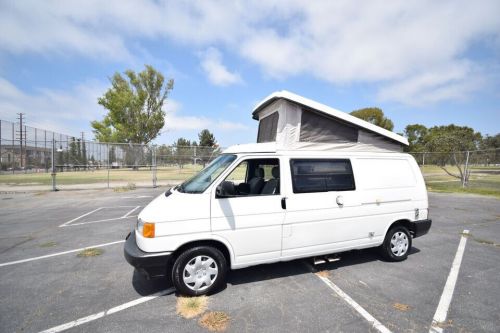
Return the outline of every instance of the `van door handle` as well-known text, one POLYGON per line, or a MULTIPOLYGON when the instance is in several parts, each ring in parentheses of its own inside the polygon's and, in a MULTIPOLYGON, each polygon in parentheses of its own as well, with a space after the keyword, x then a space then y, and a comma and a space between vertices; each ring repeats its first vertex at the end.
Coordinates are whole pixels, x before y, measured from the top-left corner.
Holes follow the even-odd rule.
POLYGON ((287 197, 283 197, 281 200, 281 205, 282 209, 286 210, 286 201, 287 197))

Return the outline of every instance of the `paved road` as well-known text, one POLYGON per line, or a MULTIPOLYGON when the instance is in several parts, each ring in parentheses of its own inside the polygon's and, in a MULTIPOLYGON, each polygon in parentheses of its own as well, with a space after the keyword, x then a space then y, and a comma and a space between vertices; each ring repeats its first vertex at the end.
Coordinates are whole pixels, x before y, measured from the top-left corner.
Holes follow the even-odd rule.
MULTIPOLYGON (((133 227, 137 211, 163 190, 143 189, 122 193, 103 190, 33 194, 0 194, 0 332, 38 332, 127 303, 170 287, 165 280, 145 281, 123 259, 123 242, 102 247, 103 253, 97 257, 81 258, 74 252, 5 266, 1 264, 122 240, 133 227), (82 216, 97 209, 94 213, 82 216)), ((500 209, 499 200, 484 197, 430 194, 431 214, 434 224, 429 234, 414 240, 414 247, 407 261, 400 263, 381 262, 376 250, 354 251, 342 254, 340 261, 316 267, 380 323, 392 332, 427 332, 437 307, 464 228, 471 231, 448 315, 447 332, 497 332, 500 324, 500 209)), ((377 331, 357 311, 315 275, 306 259, 291 262, 253 267, 230 272, 226 289, 209 297, 208 309, 224 311, 232 318, 228 331, 301 332, 355 332, 377 331)), ((69 332, 135 332, 139 330, 150 332, 184 332, 203 331, 195 319, 184 319, 175 314, 176 294, 169 294, 73 328, 69 332)))

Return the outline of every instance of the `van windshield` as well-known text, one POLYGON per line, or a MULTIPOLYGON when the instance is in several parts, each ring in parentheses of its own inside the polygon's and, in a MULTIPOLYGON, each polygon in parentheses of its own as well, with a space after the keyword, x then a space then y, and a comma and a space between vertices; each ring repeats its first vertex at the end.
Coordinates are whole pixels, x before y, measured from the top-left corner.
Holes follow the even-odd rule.
POLYGON ((177 191, 187 193, 200 193, 204 192, 227 167, 236 159, 236 155, 223 154, 218 157, 214 160, 207 166, 197 174, 193 177, 184 182, 175 188, 177 191))

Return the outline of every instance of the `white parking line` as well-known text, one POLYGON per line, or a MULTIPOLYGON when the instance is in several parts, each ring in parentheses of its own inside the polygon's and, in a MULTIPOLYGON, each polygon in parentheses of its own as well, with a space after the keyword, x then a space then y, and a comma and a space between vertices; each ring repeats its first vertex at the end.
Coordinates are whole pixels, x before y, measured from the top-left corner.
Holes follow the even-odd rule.
MULTIPOLYGON (((371 324, 373 328, 382 333, 391 333, 391 331, 370 314, 356 302, 329 279, 327 277, 323 277, 319 275, 315 274, 322 281, 340 297, 346 302, 355 310, 365 319, 371 324)), ((310 268, 315 269, 312 266, 305 264, 310 268)))
POLYGON ((129 308, 146 302, 168 294, 174 291, 174 288, 171 288, 161 291, 149 296, 142 297, 130 302, 117 306, 101 312, 84 317, 78 319, 58 326, 56 326, 40 332, 41 333, 54 333, 61 332, 74 327, 96 320, 129 308))
POLYGON ((139 208, 141 207, 139 206, 137 206, 131 210, 121 217, 124 218, 128 217, 128 216, 139 208))
POLYGON ((468 233, 469 235, 469 230, 464 230, 453 262, 442 294, 431 325, 429 332, 434 333, 438 333, 443 332, 443 328, 439 327, 439 324, 444 323, 446 319, 448 311, 453 295, 461 264, 466 244, 468 233))
POLYGON ((77 249, 60 252, 42 256, 34 257, 26 259, 8 262, 4 263, 0 263, 0 267, 6 266, 23 263, 39 260, 71 253, 78 252, 91 248, 98 248, 126 242, 124 241, 126 240, 122 240, 118 241, 95 245, 77 249))
POLYGON ((61 227, 78 226, 80 225, 98 223, 118 220, 126 218, 135 217, 137 217, 129 215, 131 214, 139 208, 142 206, 116 206, 112 207, 100 207, 87 213, 80 216, 64 223, 58 226, 61 227), (124 215, 116 218, 112 218, 92 221, 90 221, 75 223, 73 222, 77 221, 82 218, 92 214, 100 210, 104 209, 127 208, 132 208, 130 207, 134 207, 133 209, 128 212, 124 215))
POLYGON ((132 215, 130 216, 122 217, 106 219, 93 221, 83 222, 77 223, 73 223, 69 225, 59 226, 62 227, 70 227, 83 225, 90 224, 106 222, 120 220, 130 218, 137 217, 137 215, 132 215))
POLYGON ((96 209, 82 215, 78 217, 66 222, 59 226, 59 227, 63 227, 70 224, 71 223, 89 215, 98 211, 104 208, 105 207, 100 207, 96 209))

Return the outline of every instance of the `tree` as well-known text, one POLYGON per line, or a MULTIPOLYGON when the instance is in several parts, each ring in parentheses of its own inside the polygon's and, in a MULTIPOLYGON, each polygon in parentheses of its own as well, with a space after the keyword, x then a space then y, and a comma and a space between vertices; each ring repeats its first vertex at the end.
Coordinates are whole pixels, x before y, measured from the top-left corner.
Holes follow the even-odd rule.
POLYGON ((499 133, 494 136, 492 136, 486 135, 483 139, 481 145, 481 149, 496 149, 500 148, 500 133, 499 133))
POLYGON ((208 129, 204 129, 198 134, 199 142, 198 156, 202 162, 204 166, 211 160, 215 153, 217 149, 217 142, 214 136, 208 129))
POLYGON ((91 122, 96 139, 102 142, 113 142, 143 144, 148 143, 157 137, 164 125, 165 111, 161 110, 174 84, 172 79, 165 81, 164 76, 151 66, 146 65, 144 70, 139 73, 129 70, 125 71, 123 76, 116 72, 110 80, 112 86, 97 102, 109 111, 102 121, 95 121, 91 122))
POLYGON ((457 126, 452 124, 445 126, 436 126, 429 129, 425 139, 425 147, 428 151, 442 153, 435 156, 437 164, 450 176, 460 179, 464 185, 467 185, 470 175, 470 170, 465 166, 467 159, 467 151, 479 149, 478 148, 482 140, 482 136, 479 132, 475 132, 472 128, 465 126, 457 126), (457 174, 451 172, 445 167, 449 162, 456 167, 459 173, 457 174))
POLYGON ((174 154, 176 163, 178 164, 180 168, 183 168, 184 164, 191 162, 194 155, 193 154, 191 150, 191 142, 188 140, 184 138, 178 138, 176 142, 174 144, 175 149, 175 153, 174 154))
POLYGON ((428 130, 424 125, 418 124, 411 124, 407 125, 404 131, 404 136, 408 139, 409 145, 408 147, 405 147, 405 151, 414 152, 423 152, 425 149, 425 140, 428 130))
POLYGON ((394 126, 393 122, 388 118, 385 117, 383 112, 380 108, 374 107, 368 107, 370 108, 365 108, 353 111, 350 114, 356 117, 391 131, 393 130, 394 126))

